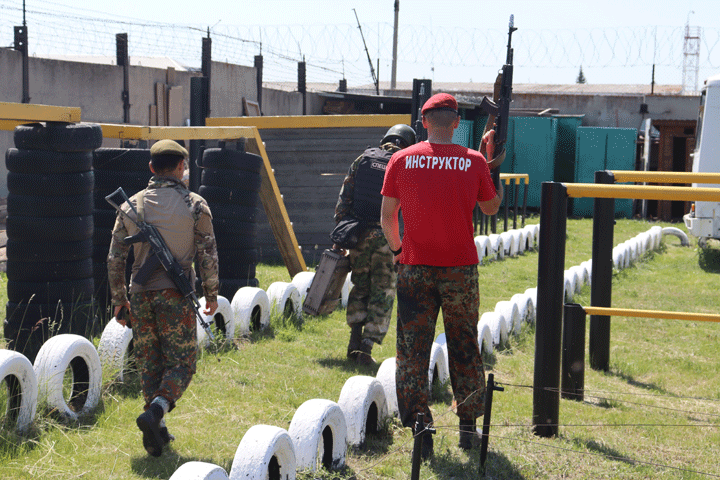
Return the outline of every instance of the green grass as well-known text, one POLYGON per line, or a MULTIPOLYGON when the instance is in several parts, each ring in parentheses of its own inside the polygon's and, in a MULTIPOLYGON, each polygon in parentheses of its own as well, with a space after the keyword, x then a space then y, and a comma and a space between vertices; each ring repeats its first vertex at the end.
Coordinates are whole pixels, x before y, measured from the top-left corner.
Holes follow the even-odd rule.
MULTIPOLYGON (((548 440, 532 434, 534 343, 534 327, 525 326, 520 336, 512 337, 510 347, 491 356, 485 366, 506 389, 495 393, 487 471, 488 478, 504 479, 555 478, 652 478, 691 479, 708 477, 688 470, 719 475, 716 447, 720 438, 720 380, 717 376, 719 324, 613 317, 609 372, 595 372, 586 365, 584 402, 561 400, 559 436, 548 440)), ((169 478, 181 464, 191 460, 215 463, 229 471, 240 440, 251 425, 266 424, 288 428, 296 409, 308 399, 323 398, 337 401, 344 382, 352 375, 374 375, 377 369, 356 367, 344 359, 349 332, 342 310, 321 318, 306 317, 301 325, 274 317, 269 330, 238 339, 234 346, 221 348, 217 354, 202 350, 193 382, 168 419, 168 427, 178 438, 159 460, 145 455, 135 420, 143 405, 136 374, 131 374, 124 385, 105 380, 101 405, 95 415, 73 425, 63 425, 40 407, 32 433, 26 438, 18 438, 4 428, 0 440, 0 478, 87 478, 120 479, 169 478)), ((667 236, 662 249, 622 272, 614 273, 612 301, 616 307, 714 313, 720 312, 717 284, 720 262, 717 246, 702 252, 695 243, 683 248, 676 237, 667 236)), ((298 478, 351 479, 409 478, 412 441, 409 431, 393 420, 380 435, 370 437, 364 450, 349 449, 344 471, 301 474, 298 478)), ((450 411, 451 395, 448 387, 436 389, 437 397, 432 406, 436 422, 435 459, 422 465, 420 478, 477 478, 478 451, 466 453, 457 448, 457 417, 450 411)), ((481 313, 537 284, 538 253, 533 252, 480 267, 481 313)), ((591 258, 592 220, 568 220, 566 268, 591 258)), ((615 227, 615 245, 647 230, 655 224, 619 219, 615 227)), ((264 290, 274 281, 290 281, 285 267, 259 265, 257 275, 264 290)), ((372 351, 378 362, 394 355, 395 318, 385 342, 372 351)), ((590 305, 589 286, 574 301, 590 305)), ((8 394, 0 387, 0 406, 8 394)))

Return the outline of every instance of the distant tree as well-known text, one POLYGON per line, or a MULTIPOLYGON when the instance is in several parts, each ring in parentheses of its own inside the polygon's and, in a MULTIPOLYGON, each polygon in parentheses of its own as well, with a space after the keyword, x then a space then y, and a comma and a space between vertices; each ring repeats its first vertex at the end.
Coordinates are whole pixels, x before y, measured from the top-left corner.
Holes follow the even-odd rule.
POLYGON ((576 83, 579 84, 584 84, 586 83, 586 79, 583 73, 582 66, 580 66, 579 74, 578 75, 576 79, 576 83))

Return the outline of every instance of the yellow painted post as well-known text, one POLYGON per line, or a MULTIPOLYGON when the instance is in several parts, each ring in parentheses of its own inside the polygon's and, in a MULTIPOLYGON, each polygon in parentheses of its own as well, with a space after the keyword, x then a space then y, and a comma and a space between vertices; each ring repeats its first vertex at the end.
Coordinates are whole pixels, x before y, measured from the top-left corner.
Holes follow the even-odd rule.
POLYGON ((35 122, 46 121, 76 123, 81 121, 81 109, 77 107, 52 106, 35 104, 26 104, 6 102, 0 102, 0 129, 5 130, 13 130, 18 125, 35 122))

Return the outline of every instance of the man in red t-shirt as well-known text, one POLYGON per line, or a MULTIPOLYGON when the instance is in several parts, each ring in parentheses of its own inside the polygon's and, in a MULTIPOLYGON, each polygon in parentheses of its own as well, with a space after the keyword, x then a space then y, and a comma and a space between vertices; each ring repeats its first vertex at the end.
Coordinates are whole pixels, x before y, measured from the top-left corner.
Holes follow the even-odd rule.
MULTIPOLYGON (((494 215, 500 206, 502 193, 495 190, 486 161, 481 153, 452 143, 453 131, 459 124, 457 102, 452 95, 441 93, 431 97, 422 108, 422 122, 428 133, 428 140, 394 153, 387 167, 382 192, 381 224, 398 268, 397 291, 397 357, 396 384, 400 417, 404 426, 413 427, 418 413, 424 413, 426 422, 432 423, 432 416, 428 406, 429 387, 428 374, 430 356, 438 313, 442 307, 448 349, 450 377, 460 422, 460 448, 471 449, 476 435, 476 418, 484 413, 485 376, 477 338, 477 327, 479 306, 478 259, 473 238, 472 212, 477 203, 486 215, 494 215), (400 239, 398 216, 401 207, 404 221, 404 237, 400 239)), ((490 159, 494 153, 492 129, 481 139, 490 159)), ((424 435, 422 454, 425 459, 432 454, 432 436, 424 435)))

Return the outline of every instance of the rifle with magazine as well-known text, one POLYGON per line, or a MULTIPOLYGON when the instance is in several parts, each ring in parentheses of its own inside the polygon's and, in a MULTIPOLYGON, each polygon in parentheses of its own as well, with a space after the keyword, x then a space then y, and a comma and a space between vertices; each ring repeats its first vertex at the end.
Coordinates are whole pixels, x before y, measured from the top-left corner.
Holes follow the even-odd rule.
POLYGON ((494 125, 495 133, 494 138, 495 152, 495 158, 489 160, 489 166, 491 170, 495 169, 501 165, 505 157, 505 143, 507 139, 509 113, 512 93, 513 71, 513 50, 511 45, 512 33, 518 29, 514 27, 514 16, 511 14, 509 22, 508 43, 507 48, 506 61, 496 82, 495 97, 494 101, 484 96, 480 106, 489 115, 486 127, 486 131, 494 125))
POLYGON ((205 322, 200 312, 200 305, 192 284, 183 271, 182 267, 173 256, 170 250, 156 227, 141 220, 134 219, 119 207, 126 201, 134 213, 139 219, 137 210, 131 204, 124 190, 120 187, 111 194, 105 197, 106 201, 121 214, 132 221, 139 230, 136 234, 123 239, 124 244, 131 244, 139 242, 146 242, 150 245, 151 253, 134 277, 133 282, 143 286, 151 274, 161 265, 184 297, 190 299, 199 322, 210 338, 214 340, 209 324, 205 322), (112 198, 119 195, 123 202, 116 203, 112 198))

